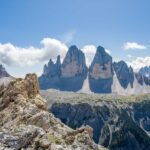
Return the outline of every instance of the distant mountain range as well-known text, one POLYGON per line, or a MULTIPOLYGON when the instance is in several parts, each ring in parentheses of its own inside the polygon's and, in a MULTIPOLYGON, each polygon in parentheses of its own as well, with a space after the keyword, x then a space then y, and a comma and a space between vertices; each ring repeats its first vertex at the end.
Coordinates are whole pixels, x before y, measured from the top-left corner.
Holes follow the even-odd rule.
POLYGON ((9 84, 10 82, 11 81, 15 78, 13 77, 7 72, 3 66, 4 65, 0 65, 0 85, 4 85, 5 86, 9 84))
POLYGON ((104 93, 125 94, 136 94, 149 93, 150 89, 150 67, 141 68, 139 72, 137 73, 134 72, 132 67, 127 65, 125 61, 114 62, 111 56, 107 53, 103 47, 99 46, 97 50, 93 60, 89 68, 87 67, 84 53, 79 49, 75 46, 71 46, 68 51, 61 65, 60 57, 59 55, 55 64, 50 58, 49 64, 44 66, 43 74, 39 77, 39 81, 41 89, 47 89, 52 88, 57 89, 63 91, 86 92, 87 93, 91 92, 98 93, 104 93))
MULTIPOLYGON (((75 46, 71 46, 68 51, 62 63, 61 63, 59 55, 55 64, 50 58, 49 63, 44 66, 43 73, 39 78, 39 82, 41 90, 51 89, 55 89, 63 91, 69 91, 85 93, 109 93, 126 95, 129 94, 142 94, 150 92, 150 66, 147 66, 140 69, 139 72, 134 72, 133 68, 127 65, 125 61, 114 62, 111 56, 106 51, 103 47, 99 46, 93 59, 90 66, 87 67, 84 53, 79 49, 75 46)), ((6 85, 14 79, 5 69, 1 64, 0 66, 0 85, 6 85)))

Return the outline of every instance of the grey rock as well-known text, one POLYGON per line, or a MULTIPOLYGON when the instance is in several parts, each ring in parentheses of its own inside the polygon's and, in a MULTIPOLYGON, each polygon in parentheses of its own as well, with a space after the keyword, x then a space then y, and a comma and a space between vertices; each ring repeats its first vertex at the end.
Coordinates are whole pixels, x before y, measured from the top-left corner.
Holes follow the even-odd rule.
POLYGON ((99 46, 97 49, 95 56, 93 60, 89 69, 89 78, 90 88, 92 92, 99 93, 111 93, 111 89, 113 76, 112 61, 112 57, 107 53, 103 47, 99 46))
POLYGON ((131 87, 133 87, 134 77, 134 73, 132 67, 128 67, 128 66, 124 61, 120 61, 116 63, 116 62, 113 63, 113 67, 119 81, 121 86, 125 89, 127 88, 130 83, 131 87))
POLYGON ((50 109, 51 112, 64 123, 75 129, 80 127, 83 125, 88 125, 92 127, 93 129, 93 138, 95 142, 107 147, 111 150, 120 150, 118 149, 125 150, 149 150, 150 148, 150 138, 148 134, 146 133, 150 131, 150 122, 148 118, 150 117, 149 107, 150 103, 149 101, 144 101, 140 103, 134 103, 132 104, 133 108, 129 106, 119 108, 117 105, 112 102, 108 102, 102 103, 99 105, 92 106, 88 104, 80 104, 58 103, 54 103, 50 109))
POLYGON ((47 66, 46 64, 44 68, 44 72, 41 77, 39 77, 40 88, 43 89, 47 89, 51 88, 58 89, 64 91, 79 91, 82 87, 85 77, 86 79, 87 73, 87 69, 85 61, 85 57, 82 51, 80 50, 75 46, 71 46, 69 49, 63 62, 61 66, 60 59, 60 55, 57 59, 57 61, 55 65, 52 61, 51 59, 47 66))
POLYGON ((0 65, 0 78, 6 77, 10 77, 9 73, 7 72, 3 66, 4 65, 0 65))

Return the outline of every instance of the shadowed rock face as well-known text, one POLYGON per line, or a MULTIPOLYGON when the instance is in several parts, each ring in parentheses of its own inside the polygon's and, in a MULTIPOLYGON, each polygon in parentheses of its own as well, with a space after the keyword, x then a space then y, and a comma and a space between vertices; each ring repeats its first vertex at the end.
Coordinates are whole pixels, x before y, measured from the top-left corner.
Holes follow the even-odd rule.
POLYGON ((61 74, 61 67, 60 56, 58 56, 57 59, 56 63, 54 64, 52 60, 50 58, 50 62, 49 60, 48 65, 45 65, 44 68, 43 76, 52 77, 59 77, 61 74))
POLYGON ((51 88, 58 89, 64 91, 79 91, 82 87, 84 81, 87 75, 87 69, 85 61, 85 57, 82 51, 80 50, 75 46, 71 46, 68 51, 64 60, 62 64, 60 62, 60 57, 57 58, 57 61, 55 65, 52 61, 51 59, 48 65, 49 66, 45 65, 43 75, 39 78, 40 88, 43 89, 47 89, 51 88))
POLYGON ((137 78, 140 84, 143 85, 144 82, 146 86, 147 85, 150 86, 150 67, 146 67, 148 66, 142 68, 138 71, 137 75, 137 78))
POLYGON ((75 130, 72 129, 63 124, 50 113, 47 110, 47 104, 45 100, 39 95, 39 89, 37 76, 34 74, 29 74, 23 79, 17 79, 9 84, 9 86, 5 89, 3 91, 0 96, 0 149, 5 150, 22 150, 20 149, 29 150, 59 150, 57 149, 66 150, 75 150, 79 149, 90 150, 88 149, 95 150, 104 150, 104 148, 94 143, 92 139, 92 128, 88 126, 75 130))
POLYGON ((113 73, 112 68, 112 57, 107 53, 103 47, 99 46, 97 49, 97 51, 93 60, 89 69, 89 78, 91 92, 92 91, 96 93, 111 93, 111 89, 113 73))
POLYGON ((134 77, 134 73, 132 68, 127 66, 127 64, 123 61, 119 61, 121 62, 113 63, 113 67, 119 81, 121 86, 125 89, 127 88, 130 83, 131 87, 133 87, 134 77))
POLYGON ((2 65, 0 65, 0 78, 6 77, 10 77, 10 76, 2 65))
POLYGON ((149 67, 142 68, 138 73, 135 73, 132 68, 133 67, 128 67, 127 63, 123 61, 116 62, 112 63, 112 57, 107 53, 103 47, 99 46, 97 49, 96 53, 92 62, 89 68, 89 70, 86 66, 84 53, 79 49, 75 46, 71 46, 68 51, 65 58, 64 59, 62 65, 60 61, 60 56, 57 57, 57 60, 55 64, 51 59, 48 64, 44 66, 44 71, 41 77, 39 77, 40 88, 43 90, 52 88, 57 89, 63 91, 73 91, 75 92, 80 91, 80 93, 84 89, 88 89, 88 91, 95 93, 115 93, 120 94, 124 93, 129 94, 137 94, 137 90, 138 91, 142 92, 138 94, 148 93, 149 92, 150 84, 150 71, 149 67), (88 87, 85 87, 85 81, 88 82, 88 87), (129 93, 129 88, 131 92, 129 93))
POLYGON ((92 127, 93 129, 93 138, 95 142, 107 147, 111 150, 150 150, 150 139, 149 135, 150 131, 150 122, 148 118, 150 117, 150 113, 149 108, 150 102, 148 101, 142 101, 144 102, 130 104, 130 106, 127 105, 125 108, 123 105, 118 107, 116 103, 110 102, 101 102, 100 106, 99 104, 92 106, 91 105, 84 103, 79 104, 59 103, 54 103, 50 109, 51 112, 64 123, 75 129, 80 127, 83 125, 88 125, 92 127))

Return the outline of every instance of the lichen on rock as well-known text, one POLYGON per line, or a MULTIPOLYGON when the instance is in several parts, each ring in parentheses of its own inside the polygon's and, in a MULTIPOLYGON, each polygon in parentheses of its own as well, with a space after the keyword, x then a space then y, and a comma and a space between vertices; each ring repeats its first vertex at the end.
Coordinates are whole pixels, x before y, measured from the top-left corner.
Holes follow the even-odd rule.
POLYGON ((55 118, 52 114, 47 111, 47 104, 45 100, 41 97, 39 93, 39 89, 37 77, 35 74, 29 74, 23 79, 17 79, 9 84, 5 91, 3 88, 3 93, 0 98, 0 150, 29 150, 55 150, 59 149, 66 150, 75 150, 79 149, 83 150, 101 150, 101 147, 94 143, 91 137, 91 129, 83 128, 76 131, 63 124, 60 120, 55 118), (67 135, 71 135, 68 140, 67 135))

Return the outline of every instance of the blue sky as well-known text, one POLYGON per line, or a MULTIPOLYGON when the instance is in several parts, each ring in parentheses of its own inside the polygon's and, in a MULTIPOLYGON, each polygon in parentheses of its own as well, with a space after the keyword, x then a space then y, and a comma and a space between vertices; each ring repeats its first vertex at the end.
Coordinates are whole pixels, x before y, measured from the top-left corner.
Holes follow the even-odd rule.
MULTIPOLYGON (((43 65, 47 60, 47 57, 42 58, 31 65, 22 64, 24 65, 17 64, 17 61, 22 61, 16 57, 25 58, 21 57, 24 53, 17 56, 12 54, 14 52, 19 52, 17 51, 12 51, 11 55, 9 58, 10 53, 6 52, 16 48, 20 51, 27 51, 30 56, 30 51, 44 47, 40 42, 45 38, 55 39, 58 40, 55 44, 59 41, 63 42, 66 46, 75 45, 82 49, 86 45, 95 45, 96 47, 99 45, 103 46, 110 51, 115 61, 116 60, 121 59, 132 62, 138 66, 139 62, 150 64, 150 15, 150 0, 78 0, 0 0, 0 41, 1 45, 0 50, 0 57, 9 72, 14 75, 21 76, 26 73, 34 71, 39 73, 42 71, 43 65), (11 57, 17 58, 9 62, 6 61, 11 57), (128 48, 124 45, 128 43, 128 48), (11 46, 6 45, 9 42, 11 46), (6 60, 2 60, 5 56, 6 60), (34 48, 29 48, 30 45, 34 48)), ((51 53, 47 53, 54 59, 55 55, 51 56, 51 53)), ((27 58, 32 61, 32 57, 27 58)), ((46 48, 40 49, 44 51, 46 48)), ((36 55, 34 59, 38 59, 36 55)), ((49 50, 51 48, 49 44, 49 50)), ((55 51, 54 47, 52 50, 55 51)))

